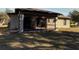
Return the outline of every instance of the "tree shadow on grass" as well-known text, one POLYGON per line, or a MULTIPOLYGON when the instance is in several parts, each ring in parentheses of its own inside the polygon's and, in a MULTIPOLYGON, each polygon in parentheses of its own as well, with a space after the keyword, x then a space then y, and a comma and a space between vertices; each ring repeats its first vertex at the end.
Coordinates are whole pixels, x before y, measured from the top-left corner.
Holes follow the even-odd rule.
POLYGON ((47 32, 43 34, 42 33, 38 33, 43 36, 44 36, 44 37, 54 41, 51 42, 54 42, 54 46, 58 48, 56 49, 61 49, 62 46, 62 49, 67 50, 78 50, 79 48, 78 44, 79 46, 79 33, 71 32, 63 32, 59 33, 55 32, 47 32))
POLYGON ((29 50, 30 48, 26 47, 24 45, 22 45, 22 42, 23 40, 21 40, 25 38, 25 36, 23 34, 17 34, 16 32, 15 34, 9 34, 9 35, 0 35, 0 50, 29 50), (21 47, 21 46, 23 46, 21 47), (15 45, 16 44, 16 45, 15 45))
POLYGON ((0 50, 78 50, 79 48, 78 44, 79 46, 79 33, 67 32, 31 32, 33 33, 29 32, 31 33, 25 33, 17 34, 19 33, 14 34, 4 35, 0 36, 0 50))

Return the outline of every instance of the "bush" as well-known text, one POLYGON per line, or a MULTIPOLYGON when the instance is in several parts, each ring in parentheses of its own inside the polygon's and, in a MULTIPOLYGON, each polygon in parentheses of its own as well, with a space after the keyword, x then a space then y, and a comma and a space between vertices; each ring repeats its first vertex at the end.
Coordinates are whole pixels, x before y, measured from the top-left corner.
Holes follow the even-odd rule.
POLYGON ((0 13, 0 34, 2 34, 6 32, 8 25, 8 24, 10 20, 9 16, 5 13, 0 13))

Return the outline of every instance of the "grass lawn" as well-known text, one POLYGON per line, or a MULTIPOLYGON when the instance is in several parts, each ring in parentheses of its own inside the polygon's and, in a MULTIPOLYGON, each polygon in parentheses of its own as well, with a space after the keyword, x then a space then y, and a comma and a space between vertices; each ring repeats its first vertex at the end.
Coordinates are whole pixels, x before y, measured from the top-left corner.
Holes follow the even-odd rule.
POLYGON ((64 50, 68 49, 66 50, 71 49, 79 49, 79 45, 78 47, 79 43, 79 33, 70 32, 66 33, 68 32, 31 32, 33 33, 29 32, 31 33, 27 32, 29 33, 14 34, 4 35, 0 36, 0 49, 2 50, 6 50, 13 49, 11 50, 16 49, 18 49, 29 50, 27 49, 32 50, 30 49, 35 50, 36 49, 37 50, 41 49, 42 50, 52 50, 50 49, 55 50, 62 50, 66 49, 64 50))
POLYGON ((59 29, 59 31, 63 31, 66 32, 64 31, 69 32, 79 32, 79 27, 73 27, 69 28, 63 28, 59 29))

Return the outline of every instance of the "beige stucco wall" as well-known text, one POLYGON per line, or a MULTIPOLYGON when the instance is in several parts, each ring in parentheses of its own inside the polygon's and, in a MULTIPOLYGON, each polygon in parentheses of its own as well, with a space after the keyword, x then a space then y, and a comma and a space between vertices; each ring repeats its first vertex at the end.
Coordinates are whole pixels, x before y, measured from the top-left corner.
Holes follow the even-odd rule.
POLYGON ((53 17, 52 19, 47 19, 47 29, 49 30, 53 30, 55 27, 55 23, 52 21, 54 21, 53 17))
POLYGON ((56 24, 56 28, 70 28, 70 20, 68 19, 66 19, 66 25, 64 25, 64 19, 57 19, 56 24))

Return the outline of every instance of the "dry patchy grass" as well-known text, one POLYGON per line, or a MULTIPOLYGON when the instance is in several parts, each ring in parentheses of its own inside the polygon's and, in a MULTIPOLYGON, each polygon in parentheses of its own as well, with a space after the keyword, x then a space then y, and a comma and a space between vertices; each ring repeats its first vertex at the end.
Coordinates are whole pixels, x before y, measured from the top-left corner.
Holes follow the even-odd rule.
POLYGON ((26 49, 24 50, 29 49, 33 49, 33 50, 37 49, 38 51, 38 49, 45 50, 51 50, 49 49, 53 50, 56 50, 61 49, 59 50, 64 49, 79 49, 79 45, 78 47, 79 43, 79 33, 75 33, 71 32, 72 33, 67 32, 69 33, 65 32, 36 32, 30 33, 32 32, 29 33, 15 34, 6 35, 2 36, 0 36, 0 49, 26 49))

